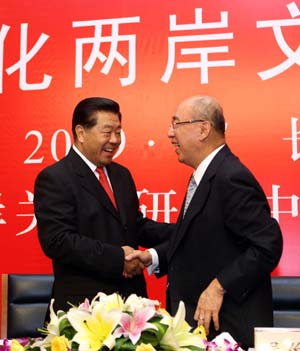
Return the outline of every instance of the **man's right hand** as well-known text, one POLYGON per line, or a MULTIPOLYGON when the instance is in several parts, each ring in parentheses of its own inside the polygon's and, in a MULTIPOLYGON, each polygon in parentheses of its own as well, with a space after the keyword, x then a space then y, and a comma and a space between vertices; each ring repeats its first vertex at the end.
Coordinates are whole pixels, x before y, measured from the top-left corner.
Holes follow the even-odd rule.
POLYGON ((127 255, 126 254, 125 260, 129 262, 136 259, 140 260, 140 262, 142 262, 145 267, 147 267, 152 264, 152 257, 149 251, 133 250, 132 252, 127 255))
POLYGON ((142 261, 137 258, 132 257, 132 259, 127 261, 126 257, 138 250, 134 250, 132 247, 128 246, 123 246, 122 248, 124 252, 125 259, 124 263, 123 276, 126 278, 131 278, 134 276, 142 273, 145 266, 142 261))

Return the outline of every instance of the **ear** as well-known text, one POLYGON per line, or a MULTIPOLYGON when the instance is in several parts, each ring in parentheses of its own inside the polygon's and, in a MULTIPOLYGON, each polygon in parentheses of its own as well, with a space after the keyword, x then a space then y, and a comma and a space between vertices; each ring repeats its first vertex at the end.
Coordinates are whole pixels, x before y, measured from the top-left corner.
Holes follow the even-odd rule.
POLYGON ((210 122, 208 121, 204 121, 204 123, 203 121, 199 127, 200 127, 200 140, 202 141, 206 140, 211 132, 212 128, 212 126, 210 122))
POLYGON ((84 141, 85 130, 83 126, 81 125, 77 125, 75 128, 75 132, 77 136, 77 140, 81 143, 85 142, 84 141))

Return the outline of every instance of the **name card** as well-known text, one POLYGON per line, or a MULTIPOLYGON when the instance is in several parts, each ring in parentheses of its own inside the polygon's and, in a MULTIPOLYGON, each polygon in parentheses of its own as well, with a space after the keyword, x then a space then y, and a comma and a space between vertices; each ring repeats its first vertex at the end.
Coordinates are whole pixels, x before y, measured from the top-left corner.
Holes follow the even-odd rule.
POLYGON ((254 333, 254 337, 255 351, 291 351, 300 350, 300 328, 255 328, 254 333))

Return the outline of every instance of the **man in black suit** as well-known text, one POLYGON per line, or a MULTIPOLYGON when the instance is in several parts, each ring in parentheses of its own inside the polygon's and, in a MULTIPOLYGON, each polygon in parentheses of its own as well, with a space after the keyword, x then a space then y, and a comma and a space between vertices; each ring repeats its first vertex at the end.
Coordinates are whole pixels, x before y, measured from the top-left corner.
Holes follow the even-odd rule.
POLYGON ((38 235, 42 249, 52 261, 55 278, 53 292, 55 310, 68 308, 67 303, 78 304, 86 298, 92 299, 98 292, 112 293, 117 292, 126 297, 132 293, 146 297, 146 285, 142 271, 144 267, 139 260, 125 261, 124 257, 139 245, 149 247, 169 238, 172 225, 157 223, 143 217, 139 209, 139 203, 134 182, 128 169, 112 161, 121 141, 121 114, 118 103, 110 99, 94 97, 82 100, 76 107, 73 114, 72 125, 74 144, 66 157, 55 164, 44 169, 38 176, 35 183, 34 198, 35 215, 37 219, 38 235), (99 180, 99 175, 103 171, 107 177, 109 192, 114 191, 111 200, 99 180))
MULTIPOLYGON (((267 327, 273 324, 272 297, 270 274, 279 262, 282 251, 282 235, 278 223, 270 215, 270 209, 265 195, 261 187, 253 175, 230 150, 225 141, 225 122, 221 106, 216 99, 206 96, 195 96, 183 101, 178 107, 171 124, 168 135, 174 147, 179 161, 193 168, 194 172, 192 176, 196 189, 189 204, 184 205, 190 195, 187 195, 177 222, 175 231, 169 243, 156 247, 159 261, 160 274, 168 273, 167 307, 171 313, 175 313, 180 299, 185 303, 188 322, 192 325, 204 325, 210 339, 214 338, 219 332, 226 331, 246 349, 253 345, 254 327, 267 327)), ((139 257, 146 266, 154 263, 151 251, 135 252, 126 259, 139 257)))

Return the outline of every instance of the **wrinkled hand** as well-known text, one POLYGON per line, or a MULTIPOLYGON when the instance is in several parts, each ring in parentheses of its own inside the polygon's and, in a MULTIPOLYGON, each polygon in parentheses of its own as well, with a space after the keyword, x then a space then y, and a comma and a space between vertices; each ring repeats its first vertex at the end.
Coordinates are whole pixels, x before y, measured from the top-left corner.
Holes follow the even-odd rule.
MULTIPOLYGON (((129 261, 125 259, 124 263, 123 276, 126 278, 131 278, 136 275, 141 274, 142 274, 143 270, 145 267, 145 266, 139 259, 135 258, 133 258, 133 259, 129 261)), ((125 258, 129 255, 135 251, 132 247, 128 246, 123 246, 122 249, 123 249, 125 258)))
POLYGON ((147 267, 152 264, 152 257, 149 251, 133 250, 133 252, 132 252, 125 257, 125 260, 130 262, 132 260, 137 259, 141 261, 145 267, 147 267))
POLYGON ((223 301, 223 297, 225 292, 219 281, 215 278, 209 285, 202 293, 199 298, 196 310, 195 309, 194 319, 198 321, 198 325, 204 325, 207 335, 209 334, 209 328, 211 320, 213 320, 214 326, 217 331, 219 330, 219 312, 221 308, 223 301))

